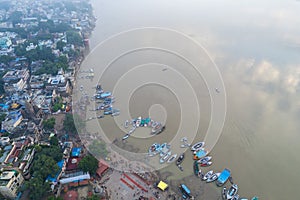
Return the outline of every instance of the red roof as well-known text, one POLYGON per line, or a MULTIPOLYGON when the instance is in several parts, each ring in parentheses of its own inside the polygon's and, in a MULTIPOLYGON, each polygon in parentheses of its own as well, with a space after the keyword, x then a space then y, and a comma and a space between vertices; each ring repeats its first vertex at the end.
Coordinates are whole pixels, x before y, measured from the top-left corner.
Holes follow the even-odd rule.
POLYGON ((99 176, 103 176, 102 175, 109 167, 107 163, 105 161, 101 159, 98 163, 98 168, 96 172, 99 176))
POLYGON ((77 169, 78 164, 82 158, 75 158, 71 157, 68 159, 68 163, 66 165, 66 170, 72 170, 77 169))
POLYGON ((77 200, 78 198, 78 193, 76 191, 72 190, 70 191, 68 191, 64 196, 64 200, 77 200))

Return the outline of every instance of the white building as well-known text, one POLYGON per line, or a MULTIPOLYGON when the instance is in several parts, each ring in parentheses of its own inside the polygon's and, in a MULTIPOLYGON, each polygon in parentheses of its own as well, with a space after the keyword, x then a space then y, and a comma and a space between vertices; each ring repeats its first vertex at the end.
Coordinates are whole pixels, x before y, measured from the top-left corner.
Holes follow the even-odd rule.
POLYGON ((14 169, 9 169, 11 170, 4 170, 0 172, 0 193, 5 197, 11 199, 15 199, 17 195, 18 190, 21 186, 24 181, 24 179, 21 173, 18 171, 14 169))

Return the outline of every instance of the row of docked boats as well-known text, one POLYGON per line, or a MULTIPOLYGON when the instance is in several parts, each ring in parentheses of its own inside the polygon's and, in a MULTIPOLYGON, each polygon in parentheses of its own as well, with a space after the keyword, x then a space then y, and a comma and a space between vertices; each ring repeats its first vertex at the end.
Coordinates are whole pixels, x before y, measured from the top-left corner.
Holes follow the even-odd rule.
MULTIPOLYGON (((194 169, 194 174, 199 177, 203 181, 207 182, 208 183, 216 181, 216 185, 220 187, 221 186, 225 184, 229 179, 232 185, 231 185, 228 190, 225 186, 222 191, 222 198, 228 200, 248 200, 245 198, 240 198, 238 192, 238 185, 233 183, 232 180, 231 175, 231 171, 227 168, 226 168, 221 172, 215 172, 212 170, 210 170, 205 173, 202 171, 201 167, 206 167, 211 165, 212 164, 211 159, 212 161, 212 157, 208 155, 208 153, 205 149, 204 147, 205 143, 203 142, 199 142, 191 146, 191 148, 190 148, 193 153, 194 163, 193 167, 194 169)), ((258 198, 253 196, 252 200, 258 200, 258 198)), ((187 139, 186 142, 187 144, 187 139)))
POLYGON ((157 135, 164 131, 166 127, 159 122, 155 121, 150 118, 143 118, 140 116, 136 118, 131 120, 132 121, 126 120, 124 124, 124 128, 129 128, 130 124, 132 127, 128 133, 123 136, 123 140, 127 139, 136 129, 136 128, 141 127, 150 127, 151 129, 151 134, 153 135, 157 135))
POLYGON ((160 157, 159 161, 161 164, 166 163, 171 163, 175 161, 177 157, 177 154, 172 154, 170 147, 172 147, 169 144, 165 143, 161 144, 157 143, 155 143, 151 145, 148 151, 148 155, 151 156, 151 157, 157 155, 158 153, 160 157))
POLYGON ((115 97, 113 97, 111 92, 108 91, 104 92, 101 85, 98 84, 96 87, 96 92, 94 96, 95 99, 99 101, 100 101, 100 103, 96 108, 96 110, 101 110, 103 111, 103 115, 100 115, 96 118, 102 118, 106 115, 117 116, 120 114, 120 110, 115 108, 113 108, 113 104, 115 101, 115 97))

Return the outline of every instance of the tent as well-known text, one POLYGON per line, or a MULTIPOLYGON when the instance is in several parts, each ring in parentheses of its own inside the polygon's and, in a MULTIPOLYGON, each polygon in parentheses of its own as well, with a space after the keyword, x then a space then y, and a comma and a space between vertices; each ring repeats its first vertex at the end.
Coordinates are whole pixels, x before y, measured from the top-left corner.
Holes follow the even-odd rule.
POLYGON ((168 188, 168 184, 162 181, 160 181, 157 186, 157 187, 163 191, 168 188))

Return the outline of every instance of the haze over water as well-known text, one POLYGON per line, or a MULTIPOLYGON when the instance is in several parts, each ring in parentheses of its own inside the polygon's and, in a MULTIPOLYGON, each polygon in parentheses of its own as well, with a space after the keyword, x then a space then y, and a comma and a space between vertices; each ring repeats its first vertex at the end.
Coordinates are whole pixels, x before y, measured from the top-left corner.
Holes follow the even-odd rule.
MULTIPOLYGON (((212 168, 216 170, 222 170, 225 166, 231 169, 234 181, 239 185, 241 196, 251 197, 256 195, 263 199, 299 199, 300 161, 299 153, 300 149, 300 94, 300 2, 294 0, 282 1, 277 0, 273 1, 244 0, 240 1, 192 0, 188 1, 176 0, 154 1, 126 0, 102 1, 94 0, 93 3, 97 20, 96 27, 90 40, 91 50, 100 42, 116 33, 134 28, 149 27, 161 27, 174 29, 184 33, 195 39, 205 47, 220 69, 226 89, 227 97, 227 115, 222 135, 212 152, 214 162, 212 168)), ((175 173, 179 171, 175 168, 171 168, 175 173)))

